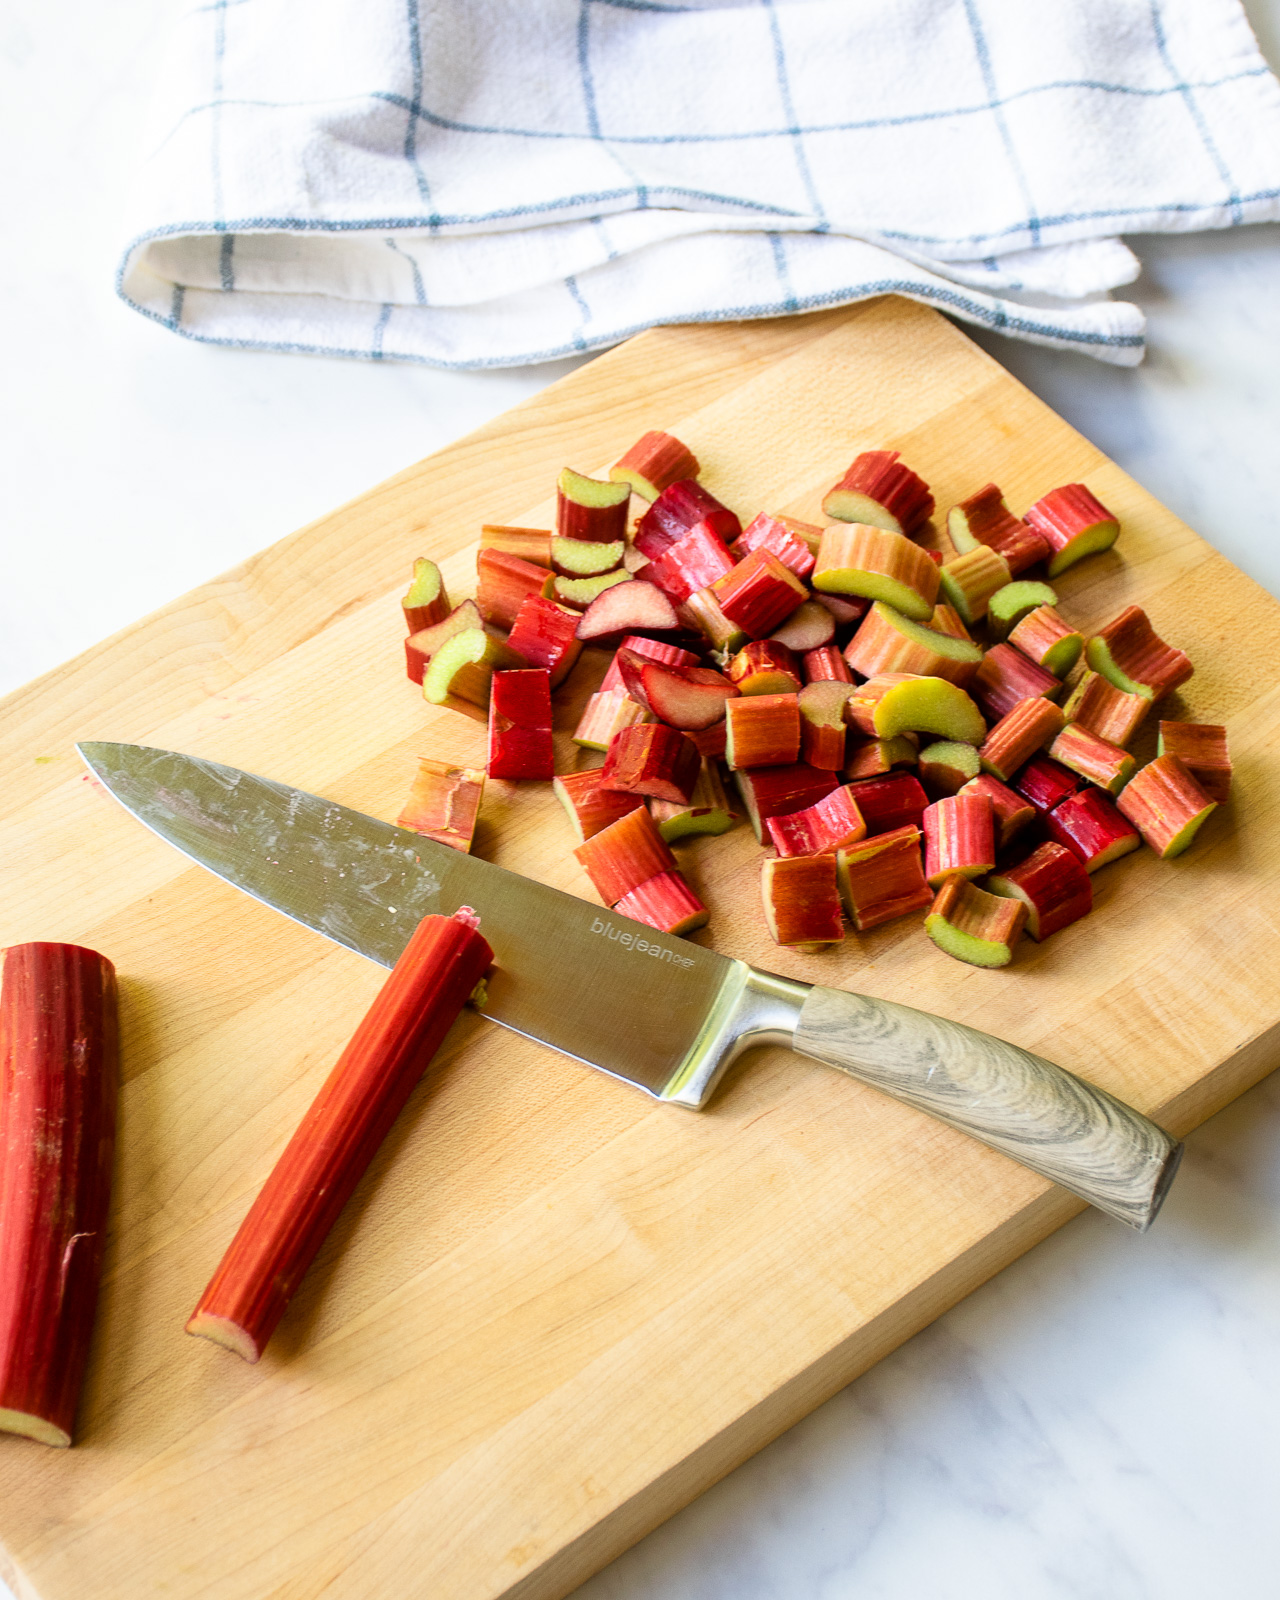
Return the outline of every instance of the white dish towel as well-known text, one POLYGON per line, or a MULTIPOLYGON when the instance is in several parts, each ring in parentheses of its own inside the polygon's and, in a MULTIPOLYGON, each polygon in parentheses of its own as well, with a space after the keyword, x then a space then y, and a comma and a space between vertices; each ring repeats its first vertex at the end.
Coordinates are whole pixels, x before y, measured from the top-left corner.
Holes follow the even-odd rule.
POLYGON ((1142 359, 1143 315, 1108 293, 1139 270, 1120 233, 1218 228, 1280 217, 1280 86, 1263 61, 1237 0, 550 0, 199 0, 177 26, 157 144, 142 174, 138 225, 119 272, 122 297, 180 334, 221 344, 473 368, 534 362, 606 346, 652 324, 775 316, 895 291, 1012 335, 1130 365, 1142 359))

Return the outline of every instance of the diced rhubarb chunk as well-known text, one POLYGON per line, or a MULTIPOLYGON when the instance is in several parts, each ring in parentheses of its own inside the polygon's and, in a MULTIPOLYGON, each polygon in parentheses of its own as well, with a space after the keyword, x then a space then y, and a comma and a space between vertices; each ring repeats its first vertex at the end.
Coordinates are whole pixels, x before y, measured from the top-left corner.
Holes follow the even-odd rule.
POLYGON ((491 778, 549 780, 554 776, 550 673, 543 668, 494 672, 489 709, 488 773, 491 778))
POLYGON ((451 607, 439 567, 435 562, 427 558, 418 558, 414 563, 412 584, 402 600, 407 633, 411 635, 441 622, 449 614, 451 607))
POLYGON ((677 869, 653 877, 623 896, 613 907, 615 912, 663 932, 679 936, 705 926, 709 919, 709 912, 677 869))
POLYGON ((836 629, 835 618, 827 608, 815 600, 808 600, 800 604, 781 625, 772 632, 770 639, 782 644, 799 656, 829 644, 834 637, 836 629))
POLYGON ((801 660, 807 683, 830 681, 853 684, 853 675, 839 649, 833 645, 826 645, 807 652, 801 660))
POLYGON ((677 609, 681 623, 696 631, 700 631, 715 650, 732 653, 747 641, 747 634, 742 627, 725 616, 712 589, 706 588, 691 595, 677 609))
POLYGON ((428 702, 446 706, 486 722, 493 674, 500 670, 515 670, 525 666, 524 659, 489 632, 476 629, 458 633, 444 643, 431 660, 423 679, 423 695, 428 702))
POLYGON ((1068 722, 1074 722, 1121 748, 1126 747, 1151 707, 1151 700, 1142 695, 1130 694, 1116 688, 1099 673, 1090 670, 1085 673, 1062 707, 1068 722))
POLYGON ((971 636, 967 627, 953 606, 945 602, 936 604, 928 626, 933 631, 958 640, 970 640, 971 636))
POLYGON ((1164 643, 1155 633, 1146 614, 1139 606, 1129 606, 1088 641, 1086 653, 1089 666, 1101 674, 1118 690, 1154 700, 1179 687, 1193 675, 1193 667, 1185 653, 1164 643))
POLYGON ((601 788, 601 768, 557 775, 553 781, 553 789, 563 806, 579 843, 586 840, 645 803, 641 796, 601 788))
POLYGON ((1051 839, 1075 853, 1090 873, 1141 846, 1142 840, 1138 831, 1101 789, 1087 786, 1061 801, 1042 817, 1043 824, 1051 839))
POLYGON ((595 597, 576 620, 576 636, 580 641, 601 643, 642 630, 673 631, 680 625, 673 602, 658 588, 647 581, 629 583, 619 583, 608 587, 595 597))
POLYGON ((621 648, 614 658, 628 694, 669 726, 689 731, 707 728, 723 718, 727 701, 736 697, 739 690, 724 675, 710 668, 669 665, 621 648))
POLYGON ((787 815, 812 804, 838 787, 838 780, 832 772, 818 770, 802 762, 789 766, 759 768, 754 770, 738 769, 733 775, 756 839, 763 842, 763 824, 769 817, 787 815))
POLYGON ((924 876, 920 845, 921 831, 916 825, 905 825, 837 851, 838 882, 845 913, 860 933, 931 905, 934 895, 924 876))
POLYGON ((627 635, 622 639, 600 686, 602 691, 625 685, 618 657, 625 651, 671 666, 699 666, 699 658, 692 652, 677 646, 640 635, 627 635))
POLYGON ((916 777, 909 773, 890 773, 885 775, 856 782, 853 791, 870 836, 898 830, 907 824, 919 828, 929 803, 926 793, 916 777))
POLYGON ((1037 811, 1033 805, 989 773, 981 773, 962 787, 959 793, 983 793, 991 800, 997 849, 1002 850, 1037 817, 1037 811))
POLYGON ((584 748, 606 751, 616 734, 623 728, 653 721, 653 714, 628 696, 625 687, 618 685, 607 690, 601 690, 589 697, 573 737, 574 742, 584 748))
POLYGON ((640 806, 586 839, 573 852, 606 905, 612 907, 626 895, 659 874, 678 870, 678 863, 646 807, 640 806))
POLYGON ((1181 854, 1189 847, 1202 824, 1217 806, 1176 756, 1166 754, 1158 757, 1138 772, 1120 792, 1118 806, 1124 816, 1137 827, 1147 845, 1162 859, 1170 859, 1181 854))
POLYGON ((1035 756, 1020 770, 1012 781, 1012 787, 1035 808, 1041 816, 1052 810, 1062 801, 1081 790, 1084 781, 1079 775, 1071 772, 1046 756, 1035 756))
POLYGON ((849 781, 863 780, 890 773, 896 767, 917 765, 920 737, 914 733, 905 733, 884 739, 849 740, 847 744, 844 777, 849 781))
POLYGON ((651 431, 644 434, 609 470, 610 480, 627 483, 631 490, 652 503, 672 483, 687 479, 696 479, 699 469, 697 458, 680 440, 665 432, 651 431))
POLYGON ((739 626, 751 639, 761 639, 774 630, 808 598, 808 588, 769 550, 762 547, 754 550, 728 572, 710 583, 711 591, 725 617, 739 626))
POLYGON ((1009 644, 1001 643, 988 650, 970 686, 970 692, 985 716, 993 722, 998 722, 1022 700, 1031 697, 1052 697, 1061 687, 1059 680, 1050 673, 1032 663, 1009 644))
POLYGON ((970 880, 994 869, 995 855, 993 814, 990 798, 981 792, 945 797, 927 807, 922 818, 926 844, 925 872, 929 882, 936 889, 948 875, 957 873, 970 880))
POLYGON ((477 558, 478 581, 476 603, 485 622, 504 630, 511 628, 525 598, 532 594, 541 594, 548 579, 547 568, 495 549, 480 549, 477 558))
POLYGON ((411 634, 405 641, 406 667, 408 678, 421 686, 427 666, 444 642, 458 633, 484 627, 483 619, 474 601, 465 600, 441 621, 430 627, 411 634))
POLYGON ((1027 907, 1020 899, 999 897, 981 890, 957 874, 952 874, 940 883, 931 911, 925 920, 926 931, 940 949, 957 959, 975 966, 993 968, 1007 965, 1027 919, 1027 907))
POLYGON ((1029 697, 1018 702, 992 727, 979 752, 982 769, 998 779, 1007 781, 1038 751, 1050 743, 1061 731, 1064 725, 1064 713, 1056 704, 1043 698, 1029 697))
POLYGON ((934 509, 934 499, 923 479, 901 463, 900 451, 869 451, 858 456, 841 479, 824 498, 823 509, 827 516, 846 522, 867 524, 910 536, 922 527, 934 509))
POLYGON ((1132 777, 1136 764, 1135 758, 1122 749, 1075 723, 1070 723, 1063 728, 1049 748, 1050 757, 1113 795, 1118 793, 1132 777))
POLYGON ((698 523, 706 521, 727 545, 737 539, 742 531, 739 518, 694 478, 685 478, 666 486, 638 522, 635 547, 652 560, 665 548, 698 523))
POLYGON ((911 620, 884 602, 875 602, 844 650, 844 660, 855 671, 870 679, 884 673, 901 673, 942 678, 963 688, 972 680, 983 658, 982 648, 967 638, 937 632, 932 628, 911 620))
POLYGON ((964 623, 972 627, 986 615, 991 596, 1010 583, 1010 568, 1003 556, 991 547, 979 544, 972 550, 958 555, 943 563, 940 572, 940 584, 945 597, 964 623))
POLYGON ((784 766, 795 763, 799 754, 801 739, 801 717, 797 694, 743 696, 728 700, 725 705, 727 731, 726 762, 730 769, 784 766))
POLYGON ((650 563, 645 570, 645 580, 658 587, 676 606, 685 602, 694 594, 711 586, 735 569, 735 560, 709 522, 701 522, 685 532, 650 563))
POLYGON ((548 669, 553 690, 562 683, 578 659, 583 646, 575 634, 579 619, 577 613, 539 595, 530 595, 523 602, 508 637, 508 646, 522 656, 529 666, 548 669))
POLYGON ((978 776, 980 768, 979 752, 973 745, 955 741, 937 741, 921 749, 917 764, 917 773, 922 784, 934 795, 954 795, 967 783, 978 776))
POLYGON ((664 839, 669 843, 685 837, 704 834, 720 835, 732 828, 740 818, 729 804, 716 759, 704 757, 692 795, 687 803, 675 802, 654 799, 649 802, 652 814, 664 839))
POLYGON ((603 787, 666 800, 686 802, 690 800, 699 774, 701 759, 696 746, 680 731, 661 723, 651 723, 624 728, 615 735, 608 748, 601 781, 603 787))
POLYGON ((1093 902, 1091 877, 1077 856, 1060 844, 1047 840, 1020 864, 986 878, 984 887, 992 894, 1019 900, 1027 907, 1026 930, 1038 943, 1089 913, 1093 902))
POLYGON ((1044 537, 1009 511, 998 487, 993 482, 948 511, 948 532, 957 551, 964 554, 980 545, 989 546, 1006 560, 1011 574, 1015 576, 1048 554, 1048 545, 1044 537))
POLYGON ((397 826, 422 834, 438 842, 465 853, 470 851, 483 794, 485 770, 455 767, 427 758, 419 758, 418 770, 404 807, 395 820, 397 826))
POLYGON ((836 523, 824 530, 812 581, 814 590, 883 601, 913 621, 926 622, 931 618, 938 592, 940 569, 924 550, 902 534, 869 525, 836 523))
POLYGON ((611 588, 628 586, 633 580, 631 573, 624 568, 619 568, 595 577, 575 578, 555 575, 551 578, 549 588, 544 588, 543 593, 549 593, 550 598, 584 613, 600 595, 611 588))
POLYGON ((484 525, 481 530, 480 549, 494 549, 546 568, 551 566, 551 534, 549 530, 531 529, 499 525, 484 525))
POLYGON ((594 480, 566 467, 560 474, 557 485, 557 533, 563 537, 608 543, 625 539, 630 483, 594 480))
POLYGON ((986 724, 975 702, 961 687, 938 677, 887 672, 856 686, 846 705, 846 718, 864 733, 887 739, 904 732, 919 732, 978 745, 986 738, 986 724))
POLYGON ((987 620, 988 632, 994 642, 1003 642, 1023 618, 1041 606, 1057 606, 1057 593, 1048 585, 1037 581, 1019 580, 1010 583, 992 595, 988 603, 987 620))
POLYGON ((775 942, 803 951, 815 951, 828 944, 843 941, 844 932, 835 855, 823 855, 769 858, 762 863, 762 892, 766 921, 775 942))
POLYGON ((807 579, 813 570, 817 546, 816 537, 812 542, 800 537, 782 520, 761 512, 748 526, 732 547, 731 552, 738 561, 757 548, 767 548, 787 567, 801 579, 807 579))
POLYGON ((856 802, 853 786, 846 785, 836 789, 810 807, 782 816, 767 819, 766 827, 769 838, 779 856, 815 855, 835 851, 858 842, 866 835, 867 827, 856 802))
POLYGON ((1230 794, 1232 766, 1228 751, 1226 726, 1170 721, 1160 721, 1157 751, 1158 756, 1173 756, 1179 759, 1190 774, 1209 797, 1220 804, 1226 802, 1230 794))
POLYGON ((1044 496, 1026 512, 1026 522, 1044 537, 1049 548, 1048 576, 1052 580, 1085 556, 1108 549, 1115 543, 1119 533, 1119 522, 1084 484, 1069 484, 1044 496))
POLYGON ((799 692, 798 703, 802 719, 802 759, 811 765, 828 771, 838 771, 844 764, 846 740, 844 705, 852 685, 828 680, 806 684, 799 692))
POLYGON ((1035 609, 1022 618, 1009 634, 1008 642, 1033 662, 1060 679, 1065 678, 1075 665, 1084 647, 1083 635, 1070 628, 1053 606, 1045 605, 1035 609))
POLYGON ((742 695, 796 693, 802 688, 801 671, 794 655, 787 647, 772 639, 750 640, 727 664, 727 676, 742 695))

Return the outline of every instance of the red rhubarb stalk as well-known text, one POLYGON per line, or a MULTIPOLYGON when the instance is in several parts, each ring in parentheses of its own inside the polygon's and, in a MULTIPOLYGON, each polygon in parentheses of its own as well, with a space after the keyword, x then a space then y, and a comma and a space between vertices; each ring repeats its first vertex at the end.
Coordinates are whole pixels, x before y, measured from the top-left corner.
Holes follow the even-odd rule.
POLYGON ((423 679, 423 694, 426 701, 461 711, 478 720, 486 721, 492 678, 495 671, 519 669, 525 665, 523 658, 494 635, 482 630, 469 630, 455 635, 444 643, 429 664, 423 679))
POLYGON ((812 581, 816 591, 857 596, 872 601, 883 601, 914 621, 927 622, 931 618, 938 593, 940 568, 924 550, 903 535, 871 525, 834 523, 824 530, 812 581))
POLYGON ((726 762, 730 769, 785 766, 796 762, 800 749, 802 720, 797 695, 793 693, 744 697, 728 700, 725 706, 727 731, 726 762))
POLYGON ((839 649, 833 645, 826 645, 807 652, 801 660, 807 683, 830 681, 853 684, 853 675, 839 649))
POLYGON ((979 889, 958 874, 952 874, 938 885, 938 893, 924 925, 930 937, 945 953, 969 964, 989 968, 1006 966, 1011 960, 1013 948, 1023 929, 1027 916, 1027 906, 1019 899, 996 896, 979 889))
POLYGON ((688 803, 652 799, 650 803, 651 813, 664 839, 669 843, 688 836, 705 834, 718 835, 728 831, 740 818, 728 803, 717 759, 703 757, 698 779, 688 803))
POLYGON ((709 585, 726 619, 740 627, 750 638, 759 639, 769 634, 794 612, 810 596, 807 587, 768 549, 758 547, 728 572, 709 585))
POLYGON ((873 605, 844 651, 844 659, 853 670, 869 679, 883 673, 905 673, 942 678, 963 687, 972 680, 983 658, 982 649, 965 635, 956 636, 937 632, 934 628, 912 621, 883 601, 873 605))
POLYGON ((937 603, 928 625, 933 631, 958 640, 969 640, 971 636, 965 624, 954 607, 947 603, 937 603))
POLYGON ((644 434, 609 470, 610 480, 627 483, 633 491, 652 503, 670 484, 685 479, 696 479, 699 469, 697 458, 680 440, 665 432, 651 431, 644 434))
POLYGON ((605 904, 612 907, 626 895, 659 874, 677 870, 677 862, 649 811, 642 805, 590 836, 573 852, 605 904))
POLYGON ((1052 841, 1046 841, 1021 863, 986 879, 985 886, 990 893, 1022 901, 1027 908, 1026 930, 1037 943, 1088 914, 1092 907, 1092 879, 1081 862, 1073 852, 1052 841))
POLYGON ((728 677, 742 695, 798 693, 802 686, 801 671, 794 655, 788 647, 774 639, 759 639, 750 641, 730 659, 726 669, 728 677))
POLYGON ((1023 618, 1041 606, 1056 606, 1058 597, 1055 591, 1046 584, 1026 579, 1011 583, 996 592, 988 602, 987 623, 988 634, 994 642, 1003 642, 1023 618))
POLYGON ((410 635, 405 641, 406 668, 409 679, 421 686, 428 665, 445 641, 460 632, 484 628, 484 621, 474 601, 468 599, 455 608, 446 618, 432 626, 410 635))
POLYGON ((921 826, 924 813, 929 804, 928 797, 915 775, 910 773, 891 773, 857 782, 854 788, 854 794, 867 825, 869 836, 898 830, 906 825, 921 826))
POLYGON ((549 530, 531 529, 499 525, 484 525, 481 530, 480 549, 493 549, 508 554, 548 569, 551 563, 551 534, 549 530))
POLYGON ((1049 757, 1113 795, 1122 789, 1132 776, 1136 766, 1136 758, 1074 722, 1065 726, 1049 747, 1049 757))
POLYGON ((921 749, 917 764, 918 778, 930 793, 938 796, 955 794, 970 781, 978 776, 980 768, 979 752, 974 746, 956 741, 936 741, 921 749))
POLYGON ((709 522, 701 522, 685 532, 644 570, 645 580, 660 589, 676 605, 686 602, 690 596, 711 586, 734 569, 735 560, 709 522))
POLYGON ((856 843, 867 835, 867 827, 855 799, 853 786, 846 785, 836 789, 810 807, 782 816, 767 819, 766 827, 770 842, 781 857, 817 855, 838 850, 856 843))
POLYGON ((819 680, 805 685, 799 692, 798 703, 802 719, 802 759, 810 765, 827 771, 839 771, 844 765, 847 732, 844 717, 844 706, 851 686, 845 683, 819 680))
POLYGON ((998 487, 993 482, 948 511, 948 532, 957 551, 963 553, 984 544, 1001 554, 1008 564, 1011 574, 1015 576, 1046 556, 1049 546, 1043 536, 1009 511, 998 487))
POLYGON ((653 713, 629 697, 624 686, 619 684, 606 690, 601 690, 589 697, 573 736, 573 742, 584 748, 606 751, 617 733, 627 727, 653 721, 653 713))
POLYGON ((90 1347, 108 1219, 119 1072, 115 972, 111 963, 94 951, 70 944, 30 943, 8 947, 0 976, 0 1429, 62 1448, 71 1445, 75 1414, 90 1347))
POLYGON ((924 481, 902 463, 898 451, 870 451, 858 456, 841 479, 824 498, 823 510, 829 516, 845 522, 869 524, 907 535, 914 533, 927 521, 934 508, 934 499, 924 481))
POLYGON ((460 768, 427 758, 419 758, 418 770, 405 805, 395 820, 397 826, 422 834, 438 842, 466 853, 470 851, 483 794, 485 769, 460 768))
POLYGON ((1064 725, 1064 713, 1056 704, 1043 698, 1032 697, 1019 701, 991 728, 979 752, 983 770, 998 779, 1007 781, 1034 755, 1060 733, 1064 725))
POLYGON ((1010 582, 1010 568, 1003 556, 991 547, 979 544, 972 550, 958 555, 943 563, 940 572, 940 583, 947 600, 965 624, 972 626, 986 616, 991 597, 1010 582))
POLYGON ((545 668, 496 672, 493 677, 489 710, 488 770, 490 778, 550 780, 554 773, 550 687, 550 674, 545 668))
POLYGON ((504 630, 510 629, 525 598, 532 594, 541 594, 548 579, 547 568, 495 549, 481 549, 477 556, 478 580, 476 602, 485 622, 504 630))
POLYGON ((522 604, 508 638, 507 644, 532 667, 548 669, 552 690, 561 685, 578 659, 583 647, 576 633, 580 619, 577 613, 540 595, 530 595, 522 604))
POLYGON ((985 716, 993 722, 998 722, 1022 700, 1031 697, 1050 697, 1060 689, 1060 681, 1050 673, 1032 663, 1009 644, 1001 643, 988 650, 970 686, 970 692, 985 716))
POLYGON ((932 904, 934 895, 923 874, 919 827, 906 825, 865 840, 837 853, 839 891, 848 918, 861 933, 932 904))
POLYGON ((701 757, 696 746, 684 733, 661 722, 625 727, 615 735, 608 748, 601 781, 604 788, 673 801, 689 802, 696 784, 701 764, 701 757))
POLYGON ((661 555, 664 549, 698 523, 706 521, 726 545, 737 539, 743 531, 738 517, 693 478, 685 478, 665 487, 637 524, 635 548, 651 560, 661 555))
POLYGON ((1230 796, 1232 767, 1227 744, 1226 726, 1169 721, 1160 721, 1157 754, 1177 757, 1208 796, 1218 803, 1224 803, 1230 796))
POLYGON ((453 915, 424 918, 253 1203, 186 1326, 189 1333, 210 1339, 254 1363, 259 1359, 307 1269, 441 1042, 492 960, 492 950, 478 931, 475 915, 465 907, 453 915))
POLYGON ((988 773, 981 773, 962 787, 959 793, 983 793, 991 800, 997 849, 1002 850, 1037 817, 1036 808, 1028 801, 988 773))
POLYGON ((564 808, 580 844, 645 803, 641 796, 601 789, 601 768, 561 774, 553 779, 553 789, 564 808))
POLYGON ((1060 679, 1065 678, 1075 665, 1084 647, 1083 635, 1070 628, 1053 606, 1043 605, 1026 614, 1009 633, 1008 642, 1035 663, 1060 679))
MULTIPOLYGON (((906 733, 885 739, 872 738, 853 743, 847 748, 844 775, 848 781, 869 779, 890 773, 894 767, 913 766, 918 762, 919 736, 913 733, 906 733)), ((846 721, 848 716, 846 701, 846 721)))
POLYGON ((926 845, 925 871, 929 883, 936 888, 951 874, 958 874, 967 879, 972 879, 992 870, 995 864, 993 815, 990 799, 983 793, 949 796, 935 802, 924 811, 923 823, 926 845))
POLYGON ((709 912, 677 869, 654 876, 622 897, 613 907, 615 912, 671 935, 683 935, 706 925, 709 919, 709 912))
POLYGON ((756 839, 763 842, 763 826, 769 817, 785 815, 809 806, 839 786, 834 773, 819 770, 802 763, 792 765, 735 771, 734 779, 756 839))
POLYGON ((1042 817, 1044 826, 1051 839, 1075 853, 1090 873, 1141 846, 1142 839, 1138 831, 1106 794, 1096 787, 1088 786, 1062 800, 1042 817))
POLYGON ((567 468, 560 473, 557 485, 557 533, 564 537, 587 541, 609 543, 625 539, 630 487, 629 483, 595 480, 567 468))
POLYGON ((1026 513, 1026 522, 1045 538, 1049 551, 1048 576, 1052 579, 1087 555, 1108 549, 1115 543, 1119 533, 1119 522, 1084 484, 1070 484, 1054 490, 1037 501, 1026 513))
POLYGON ((1083 787, 1083 781, 1080 776, 1069 771, 1045 756, 1034 756, 1021 770, 1012 781, 1012 787, 1035 808, 1036 812, 1042 816, 1083 787))
POLYGON ((653 661, 672 666, 683 666, 694 667, 699 665, 699 657, 692 652, 671 644, 638 635, 627 635, 622 639, 612 659, 600 686, 602 691, 621 686, 625 687, 619 659, 623 652, 627 651, 653 661))
POLYGON ((1147 845, 1162 859, 1170 859, 1183 853, 1192 843, 1198 830, 1217 805, 1205 792, 1177 757, 1165 754, 1156 758, 1133 777, 1119 795, 1118 806, 1124 816, 1137 827, 1147 845))
POLYGON ((1152 701, 1179 687, 1193 675, 1192 664, 1184 652, 1168 645, 1156 634, 1145 612, 1139 606, 1129 606, 1088 641, 1086 653, 1089 666, 1101 674, 1116 688, 1126 693, 1139 695, 1152 701))
POLYGON ((972 697, 957 685, 938 677, 885 672, 856 687, 846 704, 846 719, 863 732, 885 740, 904 732, 930 733, 942 738, 980 745, 986 737, 986 724, 972 697))
POLYGON ((756 548, 767 548, 800 579, 807 579, 813 571, 817 544, 800 537, 782 520, 761 513, 751 522, 731 548, 731 554, 740 561, 756 548))
POLYGON ((713 589, 707 588, 695 593, 677 608, 680 621, 691 629, 702 633, 712 647, 718 651, 734 652, 746 642, 747 634, 741 626, 727 617, 721 609, 713 589))
POLYGON ((835 855, 821 855, 766 859, 762 865, 762 892, 766 922, 775 941, 803 952, 812 952, 844 939, 844 932, 835 855))
POLYGON ((449 613, 451 608, 440 570, 436 563, 427 558, 418 558, 414 563, 412 584, 402 600, 407 634, 413 634, 441 622, 449 613))

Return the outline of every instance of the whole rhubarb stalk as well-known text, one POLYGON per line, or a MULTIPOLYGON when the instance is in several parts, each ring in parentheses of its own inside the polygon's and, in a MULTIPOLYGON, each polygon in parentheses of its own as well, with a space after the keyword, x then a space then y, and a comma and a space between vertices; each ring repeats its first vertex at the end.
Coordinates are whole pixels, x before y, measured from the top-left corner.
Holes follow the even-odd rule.
POLYGON ((424 918, 260 1191, 186 1325, 186 1331, 226 1347, 250 1362, 257 1362, 319 1248, 448 1031, 492 960, 492 950, 478 931, 478 919, 466 907, 453 915, 424 918))
POLYGON ((32 943, 8 948, 0 981, 0 1429, 56 1446, 69 1446, 92 1333, 109 1206, 119 1069, 115 973, 111 963, 92 950, 66 944, 32 943))

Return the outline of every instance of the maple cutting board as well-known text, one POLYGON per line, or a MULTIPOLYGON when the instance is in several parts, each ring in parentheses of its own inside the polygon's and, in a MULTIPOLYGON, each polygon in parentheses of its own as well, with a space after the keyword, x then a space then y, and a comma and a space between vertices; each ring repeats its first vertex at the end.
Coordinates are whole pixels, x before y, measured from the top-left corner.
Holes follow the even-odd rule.
MULTIPOLYGON (((422 755, 482 763, 483 728, 425 705, 402 673, 398 600, 415 555, 441 559, 453 594, 469 593, 481 521, 545 525, 558 468, 600 469, 650 426, 674 430, 698 453, 708 486, 744 514, 765 508, 819 519, 820 494, 863 448, 899 447, 945 506, 995 478, 1018 510, 1058 483, 1084 478, 1123 519, 1121 543, 1060 581, 1063 610, 1086 628, 1136 600, 1196 664, 1196 676, 1165 713, 1230 723, 1238 787, 1183 859, 1163 864, 1144 851, 1098 874, 1096 913, 996 973, 956 964, 931 946, 915 917, 807 958, 772 946, 758 910, 758 851, 747 829, 680 848, 682 863, 714 911, 707 937, 719 949, 781 972, 902 1000, 1001 1034, 1103 1084, 1182 1134, 1272 1069, 1280 1040, 1276 809, 1280 608, 940 317, 899 299, 794 320, 652 331, 600 358, 497 421, 11 697, 1 722, 0 939, 82 941, 111 955, 122 974, 125 1058, 113 1235, 76 1449, 63 1453, 0 1436, 0 1570, 22 1600, 186 1600, 557 1598, 1079 1209, 1075 1200, 997 1154, 818 1065, 775 1049, 746 1059, 705 1114, 676 1109, 465 1015, 393 1132, 256 1368, 182 1333, 183 1322, 254 1193, 382 978, 381 970, 225 887, 149 834, 87 780, 70 746, 78 738, 151 742, 230 762, 392 819, 422 755)), ((490 859, 592 898, 549 787, 491 784, 476 847, 490 859)), ((574 760, 568 734, 605 658, 584 657, 559 712, 561 765, 574 760)))

